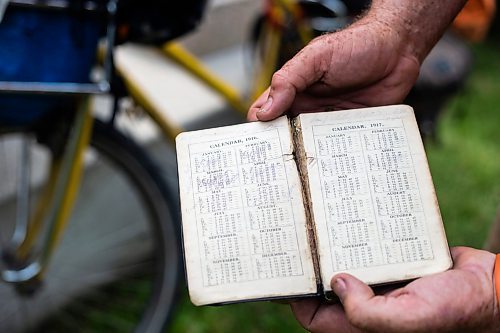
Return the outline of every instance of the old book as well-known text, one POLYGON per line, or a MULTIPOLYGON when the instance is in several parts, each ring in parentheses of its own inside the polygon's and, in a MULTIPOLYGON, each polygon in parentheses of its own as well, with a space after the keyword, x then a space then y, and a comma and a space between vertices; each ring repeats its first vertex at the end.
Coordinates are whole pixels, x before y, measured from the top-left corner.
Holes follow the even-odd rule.
POLYGON ((197 305, 216 304, 254 300, 331 294, 330 279, 336 273, 347 272, 372 285, 407 280, 446 270, 452 265, 450 254, 424 149, 412 109, 404 104, 384 107, 306 114, 290 119, 285 116, 270 122, 257 122, 183 133, 176 137, 186 272, 191 301, 197 305))

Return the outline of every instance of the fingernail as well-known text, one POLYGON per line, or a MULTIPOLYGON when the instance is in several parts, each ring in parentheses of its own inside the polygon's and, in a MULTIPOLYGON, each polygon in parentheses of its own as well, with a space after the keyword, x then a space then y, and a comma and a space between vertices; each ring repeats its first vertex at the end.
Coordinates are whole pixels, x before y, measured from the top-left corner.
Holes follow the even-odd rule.
POLYGON ((340 277, 338 278, 334 278, 334 280, 332 282, 332 287, 336 295, 342 298, 346 291, 346 285, 345 281, 341 278, 340 277))
POLYGON ((258 112, 259 113, 266 113, 270 108, 273 102, 273 99, 270 95, 267 100, 262 106, 258 112))

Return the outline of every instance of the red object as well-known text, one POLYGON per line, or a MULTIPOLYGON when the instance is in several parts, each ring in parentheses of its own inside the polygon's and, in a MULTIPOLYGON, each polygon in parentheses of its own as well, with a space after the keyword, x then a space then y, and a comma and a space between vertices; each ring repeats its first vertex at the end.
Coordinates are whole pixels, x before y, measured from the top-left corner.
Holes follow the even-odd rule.
POLYGON ((494 270, 494 280, 496 292, 497 300, 500 307, 500 254, 497 254, 496 257, 495 265, 494 270))
POLYGON ((496 7, 495 0, 469 0, 467 2, 462 10, 455 19, 453 23, 453 29, 460 35, 466 39, 473 42, 481 42, 486 36, 495 14, 496 7))

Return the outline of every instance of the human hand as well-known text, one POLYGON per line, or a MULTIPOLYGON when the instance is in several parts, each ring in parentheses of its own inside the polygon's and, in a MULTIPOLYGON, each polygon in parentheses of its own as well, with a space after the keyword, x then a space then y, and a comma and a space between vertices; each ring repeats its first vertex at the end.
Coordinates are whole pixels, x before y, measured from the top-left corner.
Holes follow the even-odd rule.
POLYGON ((486 251, 463 247, 451 248, 455 266, 448 271, 418 279, 401 288, 393 290, 383 295, 375 295, 370 287, 348 274, 338 274, 332 280, 332 288, 343 304, 325 304, 317 299, 302 300, 292 303, 292 311, 303 327, 314 333, 367 332, 475 332, 500 332, 500 313, 493 282, 494 255, 486 251))
POLYGON ((407 94, 418 77, 420 63, 415 57, 405 54, 397 33, 379 22, 375 21, 365 25, 357 25, 342 31, 317 37, 273 75, 271 86, 251 105, 247 118, 252 121, 273 119, 288 111, 294 115, 300 112, 318 112, 389 104, 401 102, 407 94))
POLYGON ((463 4, 465 0, 456 0, 445 2, 438 2, 430 0, 373 0, 370 11, 362 18, 349 27, 341 31, 321 36, 312 41, 273 75, 271 86, 251 105, 247 117, 249 121, 262 120, 271 120, 287 112, 293 115, 303 112, 317 112, 401 103, 417 79, 421 62, 441 35, 463 4))

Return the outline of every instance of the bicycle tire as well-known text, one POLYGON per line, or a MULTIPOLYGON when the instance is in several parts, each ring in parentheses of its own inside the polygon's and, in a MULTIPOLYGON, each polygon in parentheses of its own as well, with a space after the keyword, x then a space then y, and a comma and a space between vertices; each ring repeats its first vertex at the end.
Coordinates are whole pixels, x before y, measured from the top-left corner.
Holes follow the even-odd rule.
MULTIPOLYGON (((142 208, 150 218, 146 237, 153 237, 155 259, 154 272, 137 280, 131 280, 130 274, 100 284, 76 294, 71 301, 59 306, 48 320, 45 316, 31 316, 35 322, 29 322, 30 314, 24 314, 25 320, 23 331, 42 332, 62 332, 75 331, 75 317, 80 331, 107 332, 112 331, 161 332, 168 321, 176 299, 177 286, 181 275, 179 236, 178 223, 179 219, 176 192, 167 186, 158 169, 144 151, 130 139, 112 127, 96 121, 94 127, 91 145, 97 154, 102 155, 108 162, 113 175, 115 171, 124 174, 137 193, 142 208), (130 287, 130 283, 136 283, 141 289, 147 278, 152 280, 151 286, 146 287, 151 291, 145 304, 140 306, 144 308, 136 326, 132 328, 135 321, 128 327, 130 313, 123 315, 118 312, 116 319, 109 315, 110 307, 114 312, 118 302, 128 301, 129 292, 119 289, 130 287), (97 321, 91 317, 100 316, 96 312, 97 307, 103 307, 106 314, 97 321), (109 300, 110 305, 103 305, 103 300, 109 300), (116 322, 116 327, 112 327, 110 321, 116 322), (117 294, 120 299, 113 299, 117 294), (63 318, 69 314, 70 318, 63 318)), ((100 249, 105 249, 92 255, 98 255, 100 261, 112 260, 116 267, 105 267, 130 272, 128 268, 129 263, 114 262, 113 258, 105 258, 125 244, 99 244, 100 249), (109 249, 105 246, 114 246, 109 249)), ((15 331, 10 327, 2 324, 1 316, 5 311, 7 302, 12 302, 12 298, 4 297, 0 295, 0 331, 15 331)), ((33 300, 27 301, 23 299, 24 307, 39 306, 40 301, 33 300)), ((64 270, 57 261, 58 257, 55 254, 51 266, 64 270)), ((51 292, 66 292, 75 286, 71 286, 64 289, 55 289, 51 292)), ((91 252, 92 244, 88 244, 84 249, 91 252)), ((80 199, 78 200, 75 209, 78 215, 80 199)), ((120 233, 121 229, 117 230, 111 229, 111 234, 120 233)), ((77 279, 70 282, 76 285, 82 282, 77 279)), ((84 178, 82 192, 86 191, 84 178)), ((120 228, 131 229, 128 224, 120 228)), ((143 261, 132 264, 143 265, 143 261)), ((123 242, 129 242, 128 238, 124 238, 123 242)), ((123 306, 118 304, 120 312, 123 306)), ((85 239, 78 244, 86 243, 85 239)), ((104 274, 98 271, 93 274, 104 274)), ((47 272, 47 279, 51 278, 47 272)), ((61 244, 63 252, 65 247, 61 244)), ((95 267, 88 263, 89 267, 95 267)), ((134 243, 135 248, 139 245, 134 243)))

